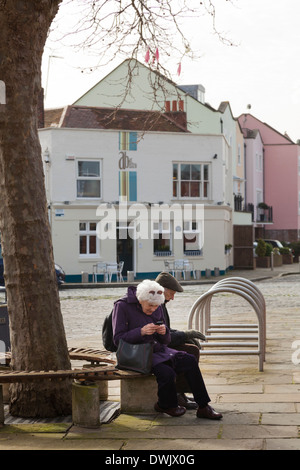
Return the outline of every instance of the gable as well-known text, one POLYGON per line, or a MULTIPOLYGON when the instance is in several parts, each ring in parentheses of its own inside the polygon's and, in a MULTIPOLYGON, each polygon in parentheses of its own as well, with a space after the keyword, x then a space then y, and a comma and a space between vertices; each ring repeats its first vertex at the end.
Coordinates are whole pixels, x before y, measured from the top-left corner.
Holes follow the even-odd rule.
POLYGON ((250 114, 246 113, 247 114, 243 114, 238 118, 240 122, 243 129, 255 130, 255 129, 259 130, 262 140, 264 145, 273 144, 289 144, 293 145, 295 143, 286 135, 284 135, 279 132, 266 123, 263 122, 258 119, 250 114))

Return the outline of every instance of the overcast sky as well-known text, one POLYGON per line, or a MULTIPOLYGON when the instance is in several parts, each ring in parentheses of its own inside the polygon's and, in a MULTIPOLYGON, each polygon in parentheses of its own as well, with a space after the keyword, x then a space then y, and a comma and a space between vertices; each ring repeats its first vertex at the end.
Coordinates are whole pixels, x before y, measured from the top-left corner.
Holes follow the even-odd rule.
MULTIPOLYGON (((295 141, 300 138, 300 16, 300 0, 232 0, 231 2, 223 0, 213 0, 216 7, 216 25, 219 31, 234 43, 232 47, 221 42, 213 32, 209 16, 187 20, 186 34, 191 43, 193 50, 197 50, 199 58, 193 60, 186 57, 182 59, 181 74, 177 77, 178 56, 168 60, 160 53, 160 61, 167 64, 174 81, 180 84, 202 84, 206 91, 205 97, 207 102, 216 109, 222 101, 229 101, 235 118, 244 112, 251 112, 254 116, 273 127, 282 133, 286 132, 295 141)), ((100 80, 127 57, 121 57, 116 61, 87 73, 86 68, 93 64, 93 59, 87 59, 86 53, 81 53, 51 40, 51 34, 44 53, 42 78, 46 96, 45 107, 49 108, 71 104, 100 80)), ((60 31, 69 20, 66 6, 57 17, 60 31)), ((144 54, 143 50, 139 59, 143 62, 144 54)))

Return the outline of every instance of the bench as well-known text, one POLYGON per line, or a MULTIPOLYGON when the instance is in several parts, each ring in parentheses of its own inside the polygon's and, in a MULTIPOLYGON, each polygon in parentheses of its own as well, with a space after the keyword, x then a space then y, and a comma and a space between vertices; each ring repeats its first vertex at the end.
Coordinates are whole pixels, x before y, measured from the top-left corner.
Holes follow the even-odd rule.
MULTIPOLYGON (((69 349, 70 359, 77 360, 85 360, 92 363, 89 367, 85 367, 78 369, 51 371, 24 371, 0 370, 0 426, 4 424, 4 408, 2 384, 21 383, 47 379, 54 380, 72 379, 72 419, 74 424, 84 427, 98 427, 100 424, 99 418, 100 414, 100 401, 99 390, 97 383, 106 383, 111 380, 121 380, 120 397, 121 412, 135 413, 138 412, 153 412, 154 400, 153 396, 157 393, 157 385, 154 375, 144 375, 136 372, 120 370, 116 367, 116 361, 106 357, 110 355, 109 352, 91 349, 90 350, 74 348, 69 349), (136 382, 131 379, 139 379, 139 386, 137 391, 136 387, 136 382)), ((6 353, 6 364, 8 365, 10 361, 10 353, 6 353)))

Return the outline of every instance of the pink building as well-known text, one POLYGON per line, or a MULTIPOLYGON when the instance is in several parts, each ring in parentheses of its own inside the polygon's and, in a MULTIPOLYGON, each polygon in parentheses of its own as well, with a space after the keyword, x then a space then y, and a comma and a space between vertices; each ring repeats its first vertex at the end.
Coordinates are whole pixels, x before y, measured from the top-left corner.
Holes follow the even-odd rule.
MULTIPOLYGON (((239 117, 239 121, 245 135, 248 130, 258 130, 262 139, 264 152, 262 160, 264 180, 263 189, 263 201, 256 199, 256 203, 260 202, 264 202, 273 208, 273 224, 265 224, 265 238, 277 239, 281 241, 297 241, 300 237, 300 146, 294 143, 287 135, 283 135, 265 123, 264 123, 250 114, 244 114, 239 117)), ((250 177, 249 173, 246 178, 250 177)))

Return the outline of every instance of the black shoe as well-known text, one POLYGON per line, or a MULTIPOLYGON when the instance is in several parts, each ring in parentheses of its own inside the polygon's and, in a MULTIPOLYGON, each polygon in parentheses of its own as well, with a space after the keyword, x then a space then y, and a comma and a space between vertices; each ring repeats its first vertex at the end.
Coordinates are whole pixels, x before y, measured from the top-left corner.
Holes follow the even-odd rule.
POLYGON ((188 398, 184 393, 178 393, 177 396, 178 401, 178 405, 185 407, 188 410, 193 410, 198 408, 198 404, 193 400, 188 398))
POLYGON ((202 418, 207 419, 218 420, 222 418, 223 417, 221 413, 216 412, 210 405, 205 406, 207 407, 202 408, 198 408, 197 413, 197 418, 202 418))
POLYGON ((186 410, 184 407, 180 406, 175 407, 166 409, 162 408, 161 409, 157 402, 154 406, 154 408, 157 412, 164 413, 165 413, 173 417, 178 417, 183 415, 184 413, 185 415, 186 410))

